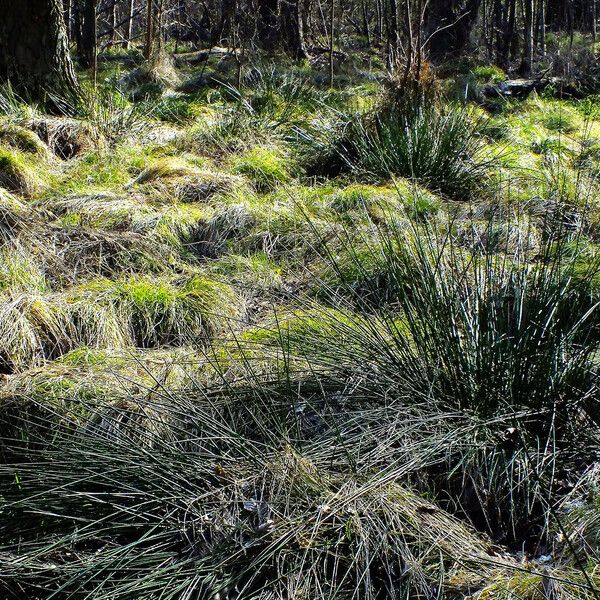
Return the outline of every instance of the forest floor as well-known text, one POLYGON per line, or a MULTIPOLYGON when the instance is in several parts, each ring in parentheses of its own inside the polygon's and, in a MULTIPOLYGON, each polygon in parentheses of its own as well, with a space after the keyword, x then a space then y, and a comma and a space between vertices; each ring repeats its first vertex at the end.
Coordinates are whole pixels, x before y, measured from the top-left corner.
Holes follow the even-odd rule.
POLYGON ((384 70, 373 58, 357 56, 337 69, 335 87, 327 86, 327 66, 262 62, 238 70, 231 57, 216 56, 199 66, 192 55, 132 75, 129 57, 115 55, 100 63, 99 86, 82 106, 65 108, 66 118, 23 104, 6 89, 0 98, 0 457, 0 597, 5 598, 564 598, 595 598, 600 594, 600 470, 598 466, 597 314, 600 219, 600 106, 596 97, 560 100, 553 89, 518 100, 480 101, 480 88, 506 77, 498 68, 468 65, 440 82, 440 108, 399 109, 415 135, 400 133, 381 108, 384 70))

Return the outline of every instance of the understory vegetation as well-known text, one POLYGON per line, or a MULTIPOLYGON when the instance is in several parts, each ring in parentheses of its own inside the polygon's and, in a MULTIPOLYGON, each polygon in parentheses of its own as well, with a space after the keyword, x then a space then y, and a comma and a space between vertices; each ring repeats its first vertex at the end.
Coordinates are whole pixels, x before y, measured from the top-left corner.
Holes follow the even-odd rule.
POLYGON ((486 101, 463 94, 465 80, 485 82, 504 73, 474 62, 411 93, 370 58, 360 55, 338 72, 335 87, 323 84, 323 74, 304 61, 259 60, 243 65, 209 60, 200 76, 185 60, 158 73, 122 77, 133 57, 114 53, 80 102, 59 102, 64 114, 57 117, 23 101, 7 86, 0 99, 0 597, 113 600, 470 598, 476 600, 600 598, 600 397, 598 386, 600 339, 600 114, 597 96, 566 100, 550 89, 521 98, 486 101))

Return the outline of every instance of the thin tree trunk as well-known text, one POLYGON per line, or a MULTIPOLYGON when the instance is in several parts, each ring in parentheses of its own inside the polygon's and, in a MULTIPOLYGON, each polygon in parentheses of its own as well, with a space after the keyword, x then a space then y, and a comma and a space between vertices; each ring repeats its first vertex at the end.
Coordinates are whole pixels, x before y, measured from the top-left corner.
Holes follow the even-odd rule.
POLYGON ((388 68, 392 71, 395 67, 399 45, 398 18, 398 9, 397 0, 390 0, 390 14, 388 38, 388 68))
POLYGON ((539 25, 539 51, 542 58, 546 56, 546 0, 539 0, 539 15, 538 19, 539 25))
POLYGON ((96 11, 96 4, 97 0, 84 0, 83 7, 83 25, 82 30, 80 63, 83 68, 90 69, 95 73, 97 69, 97 34, 96 11))
POLYGON ((330 87, 333 87, 334 81, 334 55, 335 33, 335 0, 331 0, 330 5, 330 20, 329 43, 329 83, 330 87))
POLYGON ((154 51, 154 41, 155 37, 154 32, 154 26, 155 22, 154 17, 154 0, 147 0, 146 21, 146 38, 144 54, 145 59, 149 61, 153 55, 154 51))
POLYGON ((125 24, 125 31, 124 35, 125 41, 125 46, 128 50, 130 47, 132 38, 133 30, 133 22, 135 11, 135 0, 130 0, 129 3, 128 14, 128 18, 125 24))
POLYGON ((371 48, 372 44, 371 35, 369 24, 368 9, 366 0, 362 0, 361 6, 362 10, 363 30, 363 34, 366 39, 368 47, 371 48))
POLYGON ((117 16, 116 9, 116 0, 112 0, 112 3, 109 9, 108 19, 109 27, 110 27, 109 44, 110 47, 114 46, 116 39, 117 16))
POLYGON ((520 71, 523 76, 531 76, 533 62, 534 48, 534 20, 533 16, 534 10, 534 0, 524 0, 524 41, 523 56, 520 71))

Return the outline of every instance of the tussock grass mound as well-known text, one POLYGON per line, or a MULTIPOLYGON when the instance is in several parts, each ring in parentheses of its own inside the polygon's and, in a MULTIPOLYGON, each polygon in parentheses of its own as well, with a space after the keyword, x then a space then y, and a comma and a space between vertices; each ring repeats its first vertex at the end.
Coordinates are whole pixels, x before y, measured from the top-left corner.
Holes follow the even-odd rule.
POLYGON ((71 223, 100 228, 118 230, 125 230, 129 228, 133 219, 140 213, 151 210, 142 197, 120 195, 110 192, 99 192, 90 194, 71 194, 45 203, 45 207, 50 208, 55 215, 64 217, 67 223, 71 223))
POLYGON ((203 202, 218 194, 231 193, 244 188, 245 182, 243 178, 232 176, 230 175, 204 171, 206 172, 197 174, 193 177, 188 178, 177 186, 177 195, 179 200, 186 203, 203 202))
MULTIPOLYGON (((179 409, 166 410, 167 419, 158 420, 149 410, 132 420, 129 406, 115 406, 81 431, 66 436, 70 466, 68 477, 51 457, 62 451, 60 442, 46 447, 40 455, 47 466, 43 480, 34 465, 24 465, 19 475, 26 489, 11 484, 7 490, 4 510, 11 514, 11 523, 21 522, 20 539, 37 530, 31 556, 17 562, 10 550, 16 531, 7 530, 4 547, 5 567, 2 583, 8 591, 16 584, 34 590, 40 577, 49 589, 61 588, 82 595, 89 587, 99 598, 143 589, 146 594, 159 594, 170 588, 174 599, 181 593, 212 596, 269 598, 291 594, 299 598, 354 597, 358 588, 367 598, 404 590, 422 594, 439 582, 440 573, 458 565, 463 570, 462 587, 478 581, 483 572, 513 568, 513 563, 451 516, 385 476, 367 478, 364 470, 355 475, 341 474, 336 467, 342 459, 333 448, 310 444, 301 453, 291 440, 281 447, 282 419, 288 408, 275 402, 269 415, 267 405, 242 408, 248 398, 243 394, 211 410, 186 404, 189 421, 179 409), (75 525, 74 515, 88 523, 69 559, 48 572, 50 552, 62 554, 75 525), (120 532, 117 544, 103 544, 107 523, 116 523, 126 513, 129 525, 120 532), (58 509, 41 524, 42 497, 58 509), (244 413, 244 422, 230 421, 229 404, 244 413), (62 539, 50 547, 46 532, 62 532, 62 539), (185 429, 189 431, 184 447, 171 438, 185 429), (238 435, 243 430, 255 432, 256 441, 238 435), (197 448, 213 460, 198 460, 197 448), (87 503, 76 500, 84 492, 87 503), (136 573, 133 582, 126 575, 136 573), (57 476, 63 483, 54 485, 57 476)), ((11 478, 8 470, 0 466, 0 477, 11 478)))
POLYGON ((180 81, 180 77, 175 67, 173 59, 168 55, 164 53, 160 53, 121 78, 120 85, 133 90, 133 98, 138 99, 142 98, 146 95, 154 95, 159 94, 167 88, 172 88, 178 85, 180 81))
POLYGON ((391 98, 382 101, 377 109, 369 113, 347 115, 343 118, 338 116, 337 124, 305 132, 303 136, 305 147, 301 152, 308 174, 323 176, 334 176, 344 172, 352 172, 365 178, 388 180, 395 176, 411 179, 452 198, 465 200, 481 189, 494 162, 493 158, 486 150, 482 140, 484 121, 468 107, 449 105, 442 107, 434 103, 415 101, 398 103, 391 98))
POLYGON ((41 156, 42 157, 47 157, 49 153, 49 149, 36 133, 24 127, 11 123, 0 124, 0 143, 23 152, 41 156))
POLYGON ((178 158, 171 157, 167 157, 156 162, 147 168, 135 179, 134 184, 140 184, 168 179, 183 177, 188 176, 193 176, 199 173, 199 169, 183 160, 178 158))
POLYGON ((27 197, 32 197, 38 194, 44 189, 45 185, 34 169, 21 152, 0 147, 0 186, 19 195, 27 197))
POLYGON ((0 335, 3 363, 15 371, 62 355, 80 345, 96 348, 150 347, 179 344, 191 341, 202 343, 219 332, 227 329, 229 320, 242 318, 244 311, 243 303, 228 286, 197 277, 173 283, 159 278, 138 277, 118 280, 98 279, 90 281, 83 286, 58 293, 39 295, 23 293, 18 295, 5 294, 0 301, 0 335))
POLYGON ((76 157, 86 151, 91 150, 97 145, 97 140, 92 127, 82 121, 69 118, 36 117, 27 122, 26 126, 36 133, 52 151, 56 155, 60 158, 66 160, 76 157))
POLYGON ((120 273, 162 273, 168 268, 171 255, 169 248, 141 235, 128 232, 123 233, 99 232, 80 229, 55 229, 49 237, 46 248, 49 252, 48 259, 52 261, 53 272, 60 281, 73 283, 94 275, 114 276, 120 273))
POLYGON ((271 191, 278 185, 290 182, 289 161, 277 148, 259 147, 254 147, 239 156, 235 157, 233 163, 233 168, 234 172, 248 177, 259 192, 266 192, 271 191))
POLYGON ((29 212, 28 207, 9 192, 0 187, 0 239, 7 241, 13 239, 26 223, 29 212))
MULTIPOLYGON (((60 219, 54 224, 66 226, 74 237, 82 235, 81 228, 93 228, 86 234, 91 238, 104 238, 108 245, 112 239, 116 249, 121 238, 124 251, 128 246, 133 250, 137 244, 140 251, 146 250, 148 268, 153 271, 162 263, 165 268, 173 264, 177 257, 201 257, 211 252, 212 232, 209 224, 213 211, 204 205, 193 203, 179 203, 175 201, 165 201, 158 203, 155 198, 148 198, 139 194, 121 195, 106 192, 81 195, 74 194, 44 203, 60 219)), ((107 258, 116 252, 108 253, 107 258)), ((134 264, 140 263, 137 259, 134 264)))
POLYGON ((0 248, 0 290, 43 292, 47 290, 48 286, 45 270, 30 250, 18 243, 13 245, 8 244, 0 248))
POLYGON ((214 195, 222 193, 233 193, 244 188, 244 178, 199 168, 179 158, 168 157, 155 162, 141 172, 139 176, 134 180, 133 185, 151 184, 161 192, 166 193, 179 201, 183 203, 206 202, 214 195))

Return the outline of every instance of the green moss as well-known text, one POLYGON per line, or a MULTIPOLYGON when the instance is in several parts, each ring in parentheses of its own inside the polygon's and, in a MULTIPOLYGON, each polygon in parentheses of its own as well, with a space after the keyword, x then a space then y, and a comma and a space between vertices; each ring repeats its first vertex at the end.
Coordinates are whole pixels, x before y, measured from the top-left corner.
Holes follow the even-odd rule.
POLYGON ((260 192, 267 192, 274 189, 277 185, 286 183, 290 181, 289 161, 281 151, 275 148, 258 146, 251 149, 242 155, 235 158, 233 162, 233 170, 235 173, 247 176, 260 192))
POLYGON ((577 130, 577 126, 572 116, 563 112, 559 112, 557 113, 553 113, 548 115, 543 118, 542 122, 545 128, 551 131, 563 133, 572 133, 577 130))
POLYGON ((478 600, 546 600, 550 595, 561 598, 569 598, 573 600, 586 600, 590 598, 589 585, 590 579, 596 586, 598 577, 591 566, 586 576, 580 570, 565 568, 561 566, 553 569, 548 569, 535 565, 516 570, 512 573, 498 573, 493 581, 489 582, 480 590, 476 596, 478 600), (552 582, 550 590, 548 581, 552 582), (545 576, 546 571, 550 577, 545 576))
POLYGON ((417 220, 421 220, 429 218, 436 215, 441 211, 442 205, 441 200, 432 194, 424 192, 418 192, 404 201, 408 215, 417 220))
POLYGON ((21 219, 29 215, 31 209, 25 204, 8 191, 0 187, 0 230, 4 224, 10 229, 12 227, 21 219))
POLYGON ((507 79, 506 73, 501 68, 494 65, 485 65, 472 68, 472 72, 479 83, 499 83, 507 79))
MULTIPOLYGON (((376 326, 376 320, 366 320, 364 316, 351 311, 315 304, 311 308, 292 311, 285 308, 276 311, 275 320, 245 331, 241 339, 251 343, 279 347, 297 357, 314 359, 321 356, 328 356, 333 346, 341 344, 351 349, 356 343, 357 351, 360 346, 359 341, 365 330, 376 326)), ((394 326, 397 333, 408 331, 401 319, 395 319, 394 326)))
POLYGON ((149 166, 136 178, 135 183, 138 184, 146 183, 168 179, 183 177, 198 174, 198 169, 193 165, 191 165, 186 161, 176 157, 166 157, 154 162, 149 166))
POLYGON ((183 255, 199 255, 203 253, 205 244, 210 243, 210 220, 214 212, 210 207, 184 204, 174 204, 169 206, 162 207, 133 214, 131 220, 131 228, 134 232, 148 235, 157 240, 170 246, 175 250, 183 255))
POLYGON ((132 147, 119 147, 110 152, 98 151, 89 152, 67 167, 62 182, 52 190, 56 195, 69 194, 91 194, 99 192, 120 191, 131 181, 132 177, 146 166, 146 156, 140 148, 132 147))
POLYGON ((108 362, 109 355, 107 351, 90 348, 87 346, 82 346, 69 352, 59 359, 61 363, 74 366, 85 366, 104 365, 108 362))
POLYGON ((367 208, 386 199, 395 193, 388 188, 372 186, 361 184, 353 184, 342 189, 334 193, 331 200, 331 205, 333 209, 339 212, 367 208))
POLYGON ((0 124, 0 143, 4 144, 22 152, 29 153, 45 157, 50 153, 47 147, 37 134, 30 130, 14 124, 7 123, 5 124, 0 124))
POLYGON ((172 94, 165 96, 158 101, 153 108, 152 115, 161 121, 171 123, 188 125, 203 114, 204 107, 188 96, 172 94))
POLYGON ((249 255, 227 254, 210 264, 210 270, 215 273, 226 277, 231 283, 243 285, 245 289, 265 291, 278 291, 284 289, 285 285, 284 276, 286 272, 286 265, 281 261, 276 261, 263 252, 257 252, 249 255))
POLYGON ((4 187, 10 191, 25 196, 30 197, 39 193, 43 190, 44 186, 43 182, 32 166, 21 152, 0 147, 0 186, 4 187))

